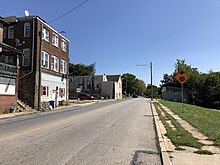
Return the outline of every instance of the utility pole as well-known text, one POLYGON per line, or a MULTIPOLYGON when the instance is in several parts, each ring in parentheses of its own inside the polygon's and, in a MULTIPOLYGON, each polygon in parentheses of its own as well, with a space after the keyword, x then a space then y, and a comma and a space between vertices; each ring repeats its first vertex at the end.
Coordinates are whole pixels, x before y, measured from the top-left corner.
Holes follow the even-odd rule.
POLYGON ((153 74, 152 67, 152 62, 150 62, 150 66, 146 64, 135 65, 138 66, 145 66, 150 67, 150 72, 151 86, 151 101, 153 101, 153 80, 152 79, 153 77, 152 72, 153 74))
POLYGON ((152 62, 150 62, 150 66, 151 80, 151 101, 153 101, 153 87, 152 76, 153 78, 152 73, 152 62))
POLYGON ((43 24, 41 24, 39 36, 40 36, 40 42, 39 55, 38 68, 39 66, 38 70, 39 68, 38 84, 38 111, 42 110, 41 109, 41 56, 42 52, 41 54, 42 50, 42 36, 43 28, 43 24))

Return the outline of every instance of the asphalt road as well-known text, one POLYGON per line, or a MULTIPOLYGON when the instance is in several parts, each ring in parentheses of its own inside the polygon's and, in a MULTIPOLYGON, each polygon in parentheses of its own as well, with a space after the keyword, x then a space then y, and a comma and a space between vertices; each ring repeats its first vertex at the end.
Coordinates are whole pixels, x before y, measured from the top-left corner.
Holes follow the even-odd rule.
POLYGON ((90 165, 100 165, 131 164, 129 165, 140 164, 159 165, 161 164, 153 121, 149 100, 141 98, 110 102, 92 105, 86 107, 48 112, 26 116, 0 120, 0 165, 17 165, 21 164, 24 165, 29 164, 44 165, 48 164, 55 165, 70 165, 74 164, 79 165, 83 164, 90 165))

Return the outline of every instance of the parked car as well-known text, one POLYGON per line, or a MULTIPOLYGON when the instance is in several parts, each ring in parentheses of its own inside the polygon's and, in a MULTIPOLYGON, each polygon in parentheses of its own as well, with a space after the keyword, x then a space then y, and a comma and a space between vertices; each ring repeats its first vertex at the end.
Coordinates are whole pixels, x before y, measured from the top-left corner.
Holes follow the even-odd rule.
POLYGON ((93 100, 94 98, 94 97, 88 94, 84 93, 80 93, 79 95, 78 93, 78 99, 83 100, 93 100))
POLYGON ((104 99, 104 97, 99 95, 94 94, 90 95, 94 97, 94 99, 104 99))
POLYGON ((138 98, 138 95, 133 94, 135 95, 131 96, 134 98, 138 98))

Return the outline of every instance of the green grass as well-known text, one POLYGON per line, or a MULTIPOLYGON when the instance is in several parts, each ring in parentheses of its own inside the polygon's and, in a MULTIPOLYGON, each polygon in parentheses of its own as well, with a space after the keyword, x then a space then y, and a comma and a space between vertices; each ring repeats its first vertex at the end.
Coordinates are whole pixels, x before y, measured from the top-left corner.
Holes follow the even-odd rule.
POLYGON ((160 119, 165 127, 167 132, 165 135, 170 139, 175 146, 177 150, 181 149, 180 145, 181 146, 186 146, 198 148, 200 149, 202 146, 203 145, 196 140, 198 139, 196 139, 178 123, 175 119, 164 110, 162 108, 160 104, 155 102, 154 105, 158 114, 160 119), (168 120, 171 120, 171 123, 175 126, 176 130, 173 130, 166 121, 168 120), (163 116, 161 115, 161 110, 162 110, 164 112, 165 116, 163 116), (159 108, 160 106, 160 110, 161 109, 160 111, 159 108))
POLYGON ((171 109, 174 113, 178 114, 181 118, 185 120, 189 123, 194 127, 198 129, 198 131, 202 133, 207 136, 210 140, 214 141, 214 145, 219 146, 220 148, 220 110, 219 112, 211 110, 211 109, 200 107, 188 104, 183 104, 183 111, 182 113, 181 106, 182 106, 181 103, 171 102, 163 100, 160 100, 161 103, 171 109))
POLYGON ((213 155, 213 153, 207 150, 197 150, 199 151, 194 151, 194 153, 205 155, 213 155))

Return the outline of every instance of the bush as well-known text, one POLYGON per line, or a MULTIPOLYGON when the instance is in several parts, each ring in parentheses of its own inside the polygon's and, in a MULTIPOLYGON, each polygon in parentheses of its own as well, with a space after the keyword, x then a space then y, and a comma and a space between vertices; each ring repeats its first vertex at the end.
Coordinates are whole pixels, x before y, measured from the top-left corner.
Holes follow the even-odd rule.
POLYGON ((4 114, 13 113, 14 112, 14 108, 12 107, 6 109, 5 110, 3 113, 4 114))

